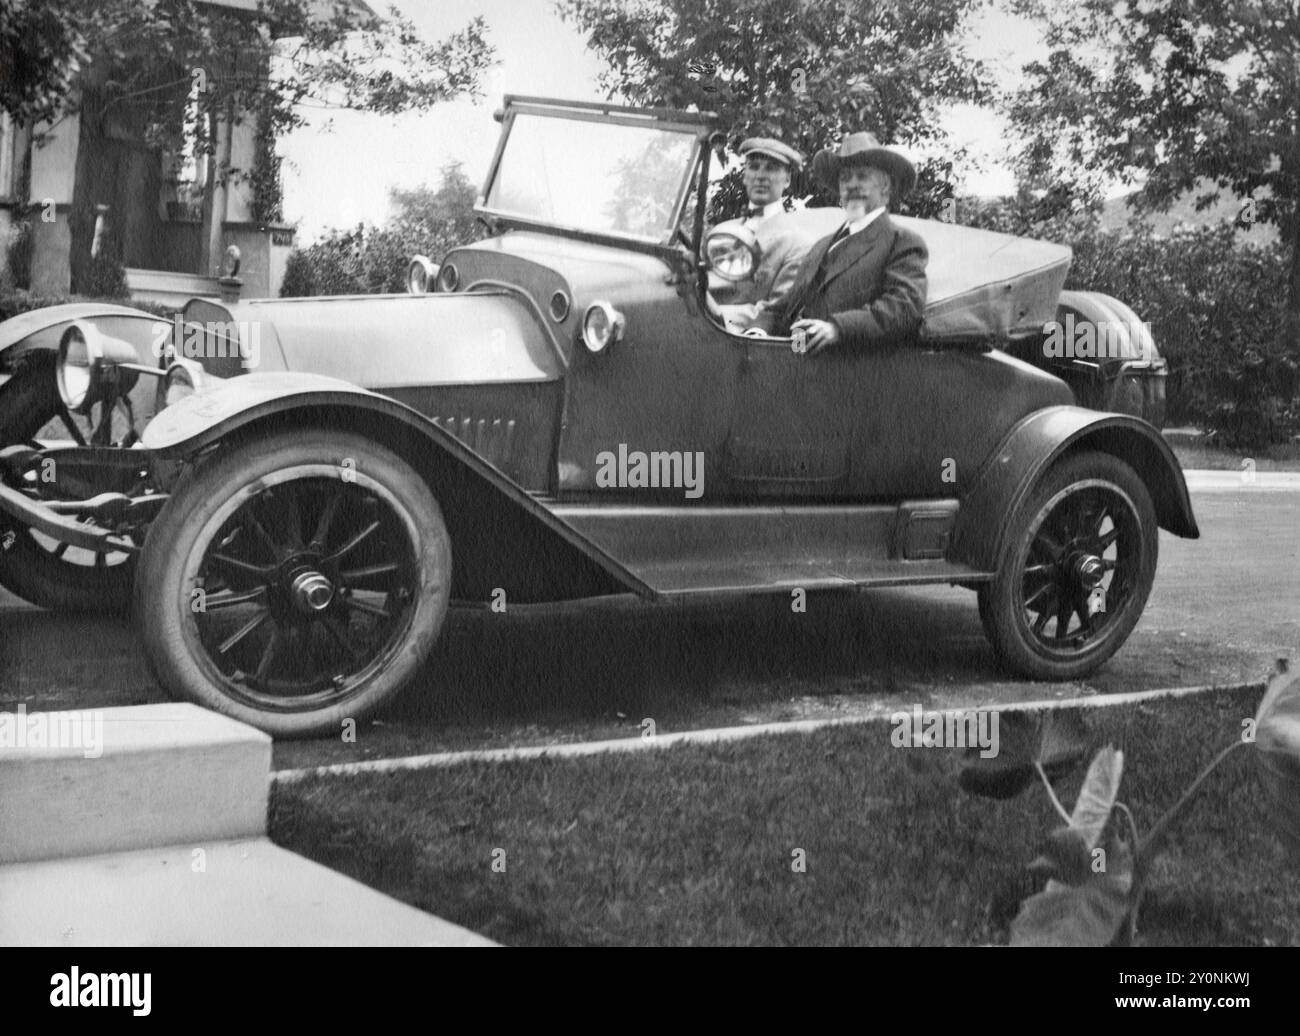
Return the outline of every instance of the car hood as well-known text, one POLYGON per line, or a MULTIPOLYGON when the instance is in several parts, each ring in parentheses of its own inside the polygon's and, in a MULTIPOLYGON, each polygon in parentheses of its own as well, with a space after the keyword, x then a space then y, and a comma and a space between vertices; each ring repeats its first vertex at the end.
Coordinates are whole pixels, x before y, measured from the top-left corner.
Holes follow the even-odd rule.
POLYGON ((226 306, 196 301, 186 307, 185 321, 202 323, 208 330, 200 361, 215 374, 228 375, 249 371, 303 371, 332 377, 376 391, 444 385, 541 382, 559 379, 563 370, 557 345, 536 315, 520 297, 503 291, 460 295, 379 295, 249 300, 226 306), (238 350, 222 345, 223 330, 226 339, 238 341, 238 350))

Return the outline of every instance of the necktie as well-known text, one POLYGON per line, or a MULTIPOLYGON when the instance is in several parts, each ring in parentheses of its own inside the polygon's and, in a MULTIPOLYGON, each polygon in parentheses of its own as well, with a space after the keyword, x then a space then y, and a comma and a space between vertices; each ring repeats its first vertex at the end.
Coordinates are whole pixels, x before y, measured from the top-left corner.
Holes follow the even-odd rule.
POLYGON ((849 226, 847 222, 837 231, 836 235, 828 249, 827 254, 828 258, 834 252, 836 248, 844 242, 850 234, 849 226))
POLYGON ((763 216, 764 208, 760 207, 749 207, 746 212, 745 219, 753 219, 763 216))
POLYGON ((835 249, 846 240, 851 233, 847 221, 836 233, 813 277, 790 310, 792 321, 802 317, 806 301, 819 290, 825 277, 827 266, 835 249))

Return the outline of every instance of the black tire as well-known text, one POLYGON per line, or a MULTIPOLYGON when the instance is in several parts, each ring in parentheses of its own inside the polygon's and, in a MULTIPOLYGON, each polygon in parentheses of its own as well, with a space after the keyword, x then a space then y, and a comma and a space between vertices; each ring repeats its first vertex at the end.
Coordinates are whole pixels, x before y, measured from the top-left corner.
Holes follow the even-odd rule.
POLYGON ((1140 618, 1153 583, 1158 553, 1158 525, 1148 489, 1131 467, 1109 453, 1090 452, 1067 456, 1048 471, 1012 517, 994 579, 978 590, 979 611, 985 632, 1002 662, 1020 675, 1043 680, 1075 680, 1095 670, 1121 647, 1140 618), (1099 577, 1104 606, 1099 616, 1091 613, 1087 603, 1090 581, 1099 577))
MULTIPOLYGON (((39 607, 63 613, 125 613, 129 610, 136 564, 135 558, 124 553, 105 555, 61 545, 39 534, 5 514, 0 512, 0 585, 39 607)), ((36 438, 42 429, 65 414, 55 380, 55 353, 40 352, 29 355, 22 368, 0 393, 0 447, 26 443, 36 438)))
POLYGON ((451 585, 451 543, 438 505, 425 481, 397 455, 361 436, 325 430, 270 435, 234 445, 199 464, 183 478, 149 531, 136 580, 136 613, 148 661, 159 682, 173 694, 251 724, 278 738, 339 734, 345 719, 359 720, 396 694, 426 661, 446 617, 451 585), (306 592, 313 576, 323 578, 330 590, 306 592))

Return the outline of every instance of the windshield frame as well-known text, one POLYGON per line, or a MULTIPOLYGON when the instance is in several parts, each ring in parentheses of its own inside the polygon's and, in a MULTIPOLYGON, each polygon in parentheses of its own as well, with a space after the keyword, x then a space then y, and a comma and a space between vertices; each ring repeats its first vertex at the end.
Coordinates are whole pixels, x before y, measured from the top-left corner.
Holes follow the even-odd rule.
POLYGON ((666 109, 640 109, 600 103, 555 101, 547 99, 507 95, 503 112, 499 113, 502 130, 482 191, 474 206, 476 213, 504 226, 549 233, 590 242, 610 244, 656 255, 681 252, 682 244, 677 235, 685 209, 691 196, 709 137, 716 125, 717 116, 710 112, 699 113, 666 109), (695 140, 677 186, 669 223, 661 237, 655 239, 608 230, 598 230, 533 219, 521 214, 489 207, 486 202, 499 173, 515 118, 520 114, 575 121, 645 127, 689 134, 695 140))

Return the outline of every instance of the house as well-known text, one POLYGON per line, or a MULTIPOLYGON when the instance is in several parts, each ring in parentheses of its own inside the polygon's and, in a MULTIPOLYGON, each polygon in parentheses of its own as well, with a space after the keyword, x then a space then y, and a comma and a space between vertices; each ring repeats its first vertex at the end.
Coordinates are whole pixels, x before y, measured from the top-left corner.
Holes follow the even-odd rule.
MULTIPOLYGON (((278 165, 273 142, 254 114, 228 111, 207 120, 192 101, 212 77, 265 75, 269 57, 250 48, 232 67, 192 69, 133 67, 133 90, 125 93, 114 81, 113 70, 98 64, 82 69, 77 84, 81 110, 47 124, 22 128, 0 114, 0 243, 0 284, 10 286, 24 279, 33 293, 52 296, 87 291, 93 257, 103 255, 122 263, 132 298, 169 304, 197 296, 218 297, 224 259, 231 244, 239 249, 241 292, 247 297, 277 296, 295 231, 279 219, 278 165), (151 114, 168 104, 184 108, 184 132, 165 142, 150 138, 151 114), (31 228, 15 262, 9 244, 24 223, 31 228), (216 172, 225 165, 257 174, 222 179, 216 172)), ((257 0, 198 0, 203 5, 254 13, 257 0)))

